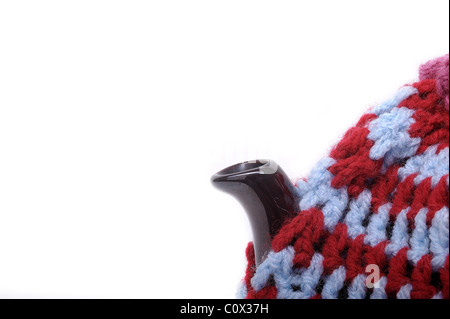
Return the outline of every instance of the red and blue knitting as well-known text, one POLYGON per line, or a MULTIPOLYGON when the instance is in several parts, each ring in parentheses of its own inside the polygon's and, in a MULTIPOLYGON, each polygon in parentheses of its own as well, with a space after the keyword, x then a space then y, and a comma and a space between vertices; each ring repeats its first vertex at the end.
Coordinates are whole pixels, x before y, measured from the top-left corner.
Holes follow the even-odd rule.
POLYGON ((300 211, 284 225, 272 241, 272 248, 265 260, 256 268, 251 242, 247 249, 248 266, 239 296, 245 298, 348 298, 352 299, 407 298, 449 298, 449 55, 421 65, 419 82, 402 87, 392 99, 369 110, 332 150, 329 155, 318 163, 307 178, 298 180, 296 186, 300 196, 300 211))

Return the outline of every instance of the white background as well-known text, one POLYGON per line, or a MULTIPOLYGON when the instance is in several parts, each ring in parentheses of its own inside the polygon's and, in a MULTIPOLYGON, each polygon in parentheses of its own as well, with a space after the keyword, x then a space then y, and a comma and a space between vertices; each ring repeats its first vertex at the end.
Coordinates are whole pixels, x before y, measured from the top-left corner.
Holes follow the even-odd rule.
POLYGON ((306 176, 313 166, 366 110, 394 94, 401 85, 415 81, 420 63, 449 52, 449 4, 448 0, 406 1, 5 1, 0 2, 0 298, 233 298, 245 270, 244 250, 252 235, 244 211, 234 199, 212 187, 209 180, 212 173, 237 162, 259 158, 270 158, 278 162, 292 178, 306 176))

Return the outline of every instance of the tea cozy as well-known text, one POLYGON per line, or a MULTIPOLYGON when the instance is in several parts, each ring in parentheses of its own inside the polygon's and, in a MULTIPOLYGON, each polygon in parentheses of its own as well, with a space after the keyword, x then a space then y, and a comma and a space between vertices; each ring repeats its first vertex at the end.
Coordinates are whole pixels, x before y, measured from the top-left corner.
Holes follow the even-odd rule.
POLYGON ((300 196, 299 211, 293 219, 288 220, 272 240, 272 247, 265 260, 256 268, 252 242, 248 246, 246 252, 248 262, 247 269, 238 294, 242 298, 276 298, 327 299, 331 298, 370 299, 390 298, 407 299, 449 298, 449 54, 424 64, 419 68, 419 82, 401 87, 393 98, 369 110, 354 127, 350 128, 329 154, 312 169, 308 178, 298 180, 295 185, 300 196))

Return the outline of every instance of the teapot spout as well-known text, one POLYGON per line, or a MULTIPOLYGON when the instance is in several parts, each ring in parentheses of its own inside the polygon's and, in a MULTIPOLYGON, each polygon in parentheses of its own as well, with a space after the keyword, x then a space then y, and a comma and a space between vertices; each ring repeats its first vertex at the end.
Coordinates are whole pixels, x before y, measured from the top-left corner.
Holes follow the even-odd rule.
POLYGON ((255 160, 237 164, 224 169, 215 174, 211 178, 212 184, 219 189, 232 195, 241 203, 247 214, 251 227, 252 231, 256 265, 259 265, 265 258, 271 247, 271 242, 274 236, 279 230, 286 220, 292 218, 298 211, 299 196, 294 186, 285 173, 277 163, 271 160, 255 160))

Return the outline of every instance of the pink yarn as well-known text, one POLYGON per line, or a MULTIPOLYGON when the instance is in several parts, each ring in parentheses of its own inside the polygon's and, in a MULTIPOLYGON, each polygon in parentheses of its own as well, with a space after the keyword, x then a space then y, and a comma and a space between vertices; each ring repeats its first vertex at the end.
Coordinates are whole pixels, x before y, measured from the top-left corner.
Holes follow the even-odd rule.
POLYGON ((432 79, 436 79, 437 91, 440 96, 444 99, 445 106, 448 111, 449 109, 449 54, 443 56, 430 61, 422 65, 419 69, 420 76, 420 80, 432 79))

